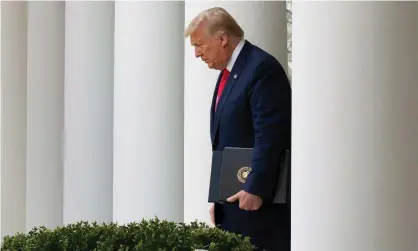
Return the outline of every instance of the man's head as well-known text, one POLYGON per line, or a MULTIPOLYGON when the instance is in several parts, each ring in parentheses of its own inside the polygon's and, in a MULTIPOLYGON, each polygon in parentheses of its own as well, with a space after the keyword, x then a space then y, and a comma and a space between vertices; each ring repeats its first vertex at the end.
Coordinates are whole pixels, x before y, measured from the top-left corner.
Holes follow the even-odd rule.
POLYGON ((200 58, 207 64, 209 68, 220 70, 224 69, 227 65, 229 59, 235 47, 244 36, 244 32, 234 19, 225 9, 218 7, 215 8, 207 9, 194 18, 188 26, 185 32, 185 37, 190 36, 191 45, 195 47, 195 56, 200 58))

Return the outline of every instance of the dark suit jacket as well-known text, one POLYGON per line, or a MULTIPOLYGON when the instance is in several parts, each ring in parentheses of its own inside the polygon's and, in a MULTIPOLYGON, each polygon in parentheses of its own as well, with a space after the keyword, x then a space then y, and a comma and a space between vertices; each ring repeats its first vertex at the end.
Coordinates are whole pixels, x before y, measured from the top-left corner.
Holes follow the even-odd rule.
POLYGON ((224 228, 235 232, 246 233, 268 229, 275 228, 290 216, 283 206, 270 204, 280 164, 279 163, 281 155, 285 149, 290 149, 291 139, 291 90, 288 78, 280 63, 271 55, 251 43, 246 41, 232 69, 215 112, 214 107, 221 75, 220 75, 214 92, 211 110, 211 138, 213 150, 221 150, 226 147, 233 147, 254 148, 252 167, 252 171, 249 175, 245 184, 245 191, 262 197, 264 202, 261 210, 249 212, 239 209, 238 204, 217 204, 215 208, 216 222, 224 228))

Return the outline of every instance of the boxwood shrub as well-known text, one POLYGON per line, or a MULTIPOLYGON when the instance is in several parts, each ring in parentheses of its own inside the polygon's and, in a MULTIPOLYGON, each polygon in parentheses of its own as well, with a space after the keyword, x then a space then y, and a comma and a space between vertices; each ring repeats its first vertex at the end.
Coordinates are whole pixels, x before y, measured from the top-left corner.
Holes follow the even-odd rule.
POLYGON ((131 223, 124 225, 120 225, 116 223, 103 223, 99 224, 95 222, 90 223, 83 221, 67 225, 50 230, 43 226, 35 228, 27 233, 19 233, 12 236, 7 236, 3 238, 1 246, 1 251, 189 251, 198 249, 202 250, 217 251, 252 251, 253 247, 250 242, 249 238, 210 227, 203 223, 193 222, 188 224, 171 222, 156 218, 149 220, 143 220, 138 223, 131 223))

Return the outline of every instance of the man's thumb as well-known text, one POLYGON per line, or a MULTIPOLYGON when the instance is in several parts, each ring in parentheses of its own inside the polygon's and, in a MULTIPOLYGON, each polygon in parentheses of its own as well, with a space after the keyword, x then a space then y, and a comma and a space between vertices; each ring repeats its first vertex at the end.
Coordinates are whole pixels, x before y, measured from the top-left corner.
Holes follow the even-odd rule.
POLYGON ((239 198, 239 193, 236 194, 228 198, 227 201, 231 203, 236 202, 239 198))

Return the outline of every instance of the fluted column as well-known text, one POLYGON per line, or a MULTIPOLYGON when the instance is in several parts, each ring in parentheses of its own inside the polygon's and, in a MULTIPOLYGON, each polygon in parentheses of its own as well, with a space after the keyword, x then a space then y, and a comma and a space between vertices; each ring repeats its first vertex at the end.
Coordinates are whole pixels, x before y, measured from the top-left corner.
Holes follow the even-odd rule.
POLYGON ((64 224, 82 220, 108 221, 112 220, 112 170, 113 94, 113 68, 114 2, 95 2, 91 1, 79 2, 69 2, 65 2, 65 118, 64 191, 64 224))
POLYGON ((184 41, 183 37, 184 21, 184 1, 162 2, 116 2, 115 15, 115 60, 114 117, 114 220, 123 223, 154 217, 177 221, 183 221, 183 103, 184 41))
POLYGON ((27 11, 28 18, 27 67, 27 130, 26 161, 26 231, 41 225, 53 228, 63 223, 63 195, 62 133, 63 129, 64 91, 64 74, 65 2, 45 1, 47 2, 28 2, 27 11))
POLYGON ((409 251, 418 249, 418 202, 417 198, 418 184, 418 98, 418 46, 418 2, 327 2, 321 3, 293 2, 293 90, 292 225, 292 250, 297 251, 372 251, 409 251))
POLYGON ((15 1, 6 2, 2 1, 1 4, 1 237, 25 231, 25 212, 26 200, 25 202, 26 176, 25 168, 26 162, 26 66, 27 62, 26 51, 27 24, 26 13, 26 3, 15 1))
MULTIPOLYGON (((185 210, 184 215, 186 221, 192 221, 196 219, 210 223, 209 214, 208 194, 211 160, 211 149, 209 121, 211 100, 219 72, 208 68, 200 59, 195 59, 194 50, 190 45, 189 38, 185 44, 185 153, 185 210)), ((206 9, 217 6, 223 7, 234 17, 244 30, 246 39, 269 52, 281 62, 285 69, 287 68, 287 40, 286 17, 286 6, 284 1, 249 1, 245 2, 229 1, 224 2, 216 1, 211 2, 193 1, 186 1, 185 26, 199 13, 206 9)))

